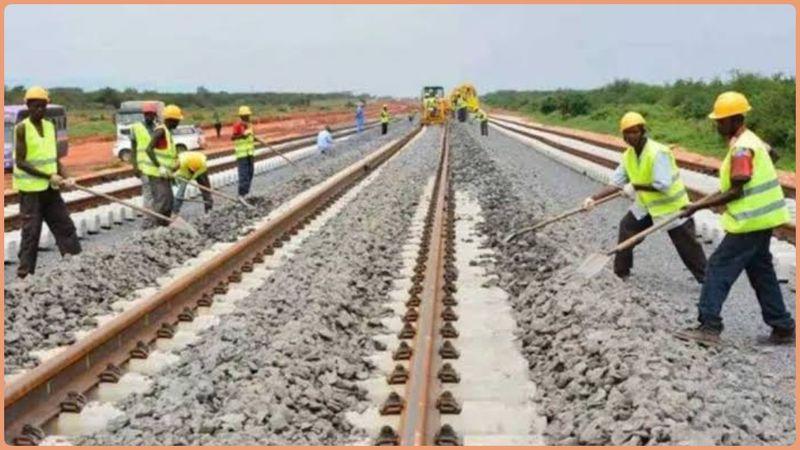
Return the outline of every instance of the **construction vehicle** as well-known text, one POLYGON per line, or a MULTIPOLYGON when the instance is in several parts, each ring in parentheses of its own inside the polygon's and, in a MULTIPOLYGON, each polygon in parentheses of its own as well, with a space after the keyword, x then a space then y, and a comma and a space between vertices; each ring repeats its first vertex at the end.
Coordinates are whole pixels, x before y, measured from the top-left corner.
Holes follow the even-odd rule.
POLYGON ((442 124, 445 122, 449 112, 449 103, 446 98, 444 88, 440 86, 425 86, 422 90, 421 98, 422 112, 422 124, 426 125, 435 124, 442 124))
POLYGON ((454 88, 450 94, 450 103, 455 107, 457 97, 461 97, 466 101, 467 109, 471 112, 476 112, 480 106, 476 89, 472 84, 464 83, 454 88))

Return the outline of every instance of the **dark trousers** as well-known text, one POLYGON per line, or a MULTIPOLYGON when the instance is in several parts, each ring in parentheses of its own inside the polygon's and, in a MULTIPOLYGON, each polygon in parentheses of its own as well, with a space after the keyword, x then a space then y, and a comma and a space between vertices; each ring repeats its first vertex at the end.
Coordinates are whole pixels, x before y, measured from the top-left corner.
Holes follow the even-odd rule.
POLYGON ((20 211, 22 222, 20 250, 18 255, 19 259, 18 275, 21 279, 35 271, 43 221, 47 223, 55 239, 58 248, 62 256, 66 254, 80 254, 81 248, 75 226, 70 216, 66 205, 61 196, 59 191, 49 188, 45 191, 28 193, 20 192, 19 199, 20 211))
POLYGON ((459 108, 461 109, 457 109, 457 117, 459 122, 465 122, 467 118, 467 109, 465 108, 459 108))
POLYGON ((710 258, 707 270, 706 281, 703 286, 698 307, 700 322, 722 332, 723 327, 721 315, 722 307, 733 284, 744 270, 747 274, 750 284, 755 291, 761 310, 764 322, 775 329, 792 330, 796 324, 786 309, 773 265, 769 248, 772 229, 756 232, 737 234, 727 234, 710 258))
MULTIPOLYGON (((695 228, 693 219, 689 219, 682 225, 667 231, 681 259, 686 267, 698 282, 704 283, 707 260, 702 247, 695 237, 695 228)), ((623 241, 653 225, 652 219, 649 215, 638 221, 630 211, 620 221, 619 228, 618 243, 623 241)), ((616 253, 614 263, 614 273, 621 277, 628 276, 633 265, 633 249, 636 246, 616 253)))
POLYGON ((480 123, 480 127, 481 135, 484 136, 488 136, 488 122, 486 121, 481 121, 480 123))
MULTIPOLYGON (((177 193, 175 196, 173 206, 173 211, 177 214, 180 210, 184 201, 186 186, 187 188, 188 183, 179 179, 177 193)), ((208 191, 200 189, 204 205, 204 210, 207 214, 213 207, 213 199, 212 194, 208 191)), ((199 185, 210 189, 210 180, 207 173, 204 173, 198 176, 193 180, 199 185)))
POLYGON ((245 196, 249 194, 254 173, 254 159, 251 155, 237 160, 238 170, 238 196, 245 196))
POLYGON ((221 123, 215 123, 214 128, 215 126, 216 134, 216 135, 218 139, 221 135, 221 131, 222 125, 221 123))
POLYGON ((387 134, 388 130, 388 123, 383 122, 382 124, 381 122, 381 129, 382 133, 380 134, 384 135, 387 134))
MULTIPOLYGON (((169 178, 154 177, 150 176, 148 180, 148 185, 150 188, 152 199, 152 207, 154 211, 166 217, 170 217, 172 213, 173 203, 174 202, 171 182, 169 178)), ((144 222, 144 228, 151 228, 155 226, 167 226, 171 223, 166 220, 146 216, 144 222)))

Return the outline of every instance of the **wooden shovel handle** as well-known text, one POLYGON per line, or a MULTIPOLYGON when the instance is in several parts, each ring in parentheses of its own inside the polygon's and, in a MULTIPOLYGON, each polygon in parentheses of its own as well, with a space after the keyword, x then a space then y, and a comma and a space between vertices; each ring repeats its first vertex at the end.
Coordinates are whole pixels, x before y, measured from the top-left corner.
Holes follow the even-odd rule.
POLYGON ((172 223, 172 219, 156 212, 127 201, 123 200, 93 189, 73 183, 69 186, 106 199, 113 202, 127 206, 133 209, 156 218, 172 223))

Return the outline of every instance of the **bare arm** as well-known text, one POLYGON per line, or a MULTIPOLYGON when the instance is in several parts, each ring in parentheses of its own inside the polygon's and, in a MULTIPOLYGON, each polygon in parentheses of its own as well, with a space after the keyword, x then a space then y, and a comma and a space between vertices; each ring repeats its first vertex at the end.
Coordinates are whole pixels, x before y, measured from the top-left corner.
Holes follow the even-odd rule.
POLYGON ((158 140, 165 136, 165 132, 164 132, 163 128, 157 128, 154 132, 150 142, 145 150, 152 163, 157 167, 160 167, 156 157, 154 149, 156 144, 158 140))

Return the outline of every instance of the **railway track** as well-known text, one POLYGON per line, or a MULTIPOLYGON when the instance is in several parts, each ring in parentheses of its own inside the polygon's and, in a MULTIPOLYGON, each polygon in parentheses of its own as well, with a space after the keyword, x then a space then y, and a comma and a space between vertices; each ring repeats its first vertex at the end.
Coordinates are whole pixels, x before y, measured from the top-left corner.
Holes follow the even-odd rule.
MULTIPOLYGON (((108 190, 108 194, 119 198, 126 199, 141 195, 141 186, 133 177, 133 170, 127 168, 90 176, 77 180, 80 184, 88 186, 95 186, 127 179, 132 183, 108 190)), ((212 174, 236 168, 236 161, 230 158, 233 154, 233 148, 209 152, 209 165, 208 172, 212 174), (228 158, 224 161, 220 161, 224 158, 228 158)), ((270 141, 270 146, 281 146, 279 150, 287 155, 314 144, 315 135, 308 135, 270 141)), ((66 201, 70 213, 76 213, 110 203, 105 199, 100 197, 85 195, 66 201)), ((6 232, 21 228, 21 217, 17 210, 4 214, 4 228, 6 232)), ((344 137, 356 133, 353 127, 339 128, 335 133, 335 137, 344 137)), ((281 157, 271 152, 264 152, 256 155, 255 160, 260 161, 272 159, 281 157)), ((7 193, 5 206, 9 206, 9 201, 18 203, 18 193, 7 193)), ((365 128, 374 128, 376 124, 372 123, 365 128)))
MULTIPOLYGON (((525 123, 491 117, 490 122, 501 129, 533 139, 565 153, 591 162, 600 166, 613 170, 618 166, 619 162, 618 158, 613 158, 608 155, 584 149, 570 141, 579 142, 607 150, 611 150, 619 154, 625 149, 597 141, 581 138, 554 130, 548 129, 525 123)), ((679 168, 709 177, 716 177, 716 171, 702 165, 685 161, 679 161, 679 168)), ((794 245, 796 241, 796 225, 788 224, 774 230, 775 237, 781 240, 789 242, 794 245)), ((711 192, 707 189, 702 189, 686 180, 687 190, 691 199, 696 201, 711 192)), ((793 201, 796 193, 794 186, 783 185, 785 197, 793 201)), ((721 208, 716 208, 715 212, 721 212, 721 208)))
POLYGON ((167 339, 174 336, 177 323, 194 321, 198 308, 211 306, 215 295, 227 293, 231 285, 241 281, 243 273, 250 272, 277 248, 281 247, 336 200, 401 149, 420 131, 416 128, 405 136, 390 143, 299 196, 297 201, 234 244, 166 285, 159 291, 95 329, 83 338, 33 369, 11 380, 5 387, 5 442, 19 445, 40 443, 45 436, 46 424, 63 413, 79 413, 86 404, 87 394, 102 382, 113 383, 119 380, 122 368, 132 360, 146 358, 158 338, 167 339))
POLYGON ((429 205, 406 307, 406 312, 403 317, 404 325, 398 336, 399 342, 393 353, 393 359, 399 363, 387 378, 389 386, 401 386, 388 395, 380 409, 381 415, 400 415, 398 427, 384 426, 375 440, 375 445, 458 445, 461 441, 446 420, 447 415, 460 413, 461 407, 447 386, 458 382, 458 375, 447 360, 457 358, 458 352, 451 340, 459 335, 452 323, 457 317, 454 308, 457 302, 454 297, 456 273, 454 266, 455 256, 454 199, 450 178, 450 152, 446 130, 441 139, 441 154, 431 201, 429 205))

